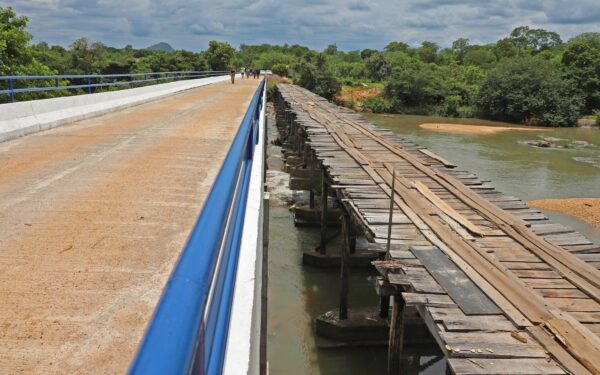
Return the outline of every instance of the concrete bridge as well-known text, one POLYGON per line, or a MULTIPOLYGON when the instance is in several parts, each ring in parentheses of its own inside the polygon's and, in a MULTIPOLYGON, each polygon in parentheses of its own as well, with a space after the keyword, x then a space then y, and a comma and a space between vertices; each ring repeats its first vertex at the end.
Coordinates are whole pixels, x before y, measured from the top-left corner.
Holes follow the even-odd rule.
POLYGON ((0 105, 0 333, 0 373, 75 374, 124 373, 188 373, 194 366, 199 373, 258 373, 260 348, 264 118, 264 81, 239 78, 233 86, 228 76, 223 75, 111 92, 0 105), (186 275, 189 267, 197 269, 198 275, 186 275))

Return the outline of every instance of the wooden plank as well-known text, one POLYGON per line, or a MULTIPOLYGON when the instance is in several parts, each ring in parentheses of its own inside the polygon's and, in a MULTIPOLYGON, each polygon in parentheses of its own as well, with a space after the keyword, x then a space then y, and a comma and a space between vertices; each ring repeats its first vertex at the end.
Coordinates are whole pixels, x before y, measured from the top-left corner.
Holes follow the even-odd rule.
POLYGON ((430 190, 422 183, 418 181, 414 181, 413 184, 418 191, 424 196, 433 204, 443 212, 459 223, 471 232, 483 238, 485 235, 484 231, 482 230, 463 216, 442 200, 430 190))
POLYGON ((588 370, 594 374, 600 374, 600 349, 591 342, 588 337, 584 336, 580 331, 573 329, 571 325, 566 321, 561 319, 553 319, 546 322, 545 325, 563 344, 571 354, 575 356, 588 370))
POLYGON ((527 327, 528 332, 549 352, 553 354, 554 358, 565 368, 571 373, 576 374, 587 375, 591 374, 579 361, 572 357, 570 353, 569 353, 545 330, 539 326, 527 327))
POLYGON ((404 267, 403 270, 408 280, 410 280, 412 287, 416 293, 437 294, 446 294, 446 292, 435 280, 429 273, 428 271, 421 267, 420 268, 412 267, 404 267))
POLYGON ((514 274, 521 278, 532 279, 562 279, 562 276, 556 272, 552 270, 511 270, 514 274))
POLYGON ((536 289, 576 289, 575 286, 566 280, 562 279, 523 279, 524 282, 529 286, 536 289))
POLYGON ((589 297, 584 293, 577 289, 537 289, 537 292, 541 294, 543 297, 554 298, 581 298, 588 299, 589 297))
POLYGON ((504 266, 511 270, 549 270, 551 269, 547 264, 540 261, 541 262, 503 262, 504 266))
POLYGON ((520 341, 513 337, 512 332, 440 332, 439 334, 443 342, 452 348, 448 353, 450 357, 489 358, 546 358, 546 354, 542 347, 533 340, 531 336, 525 332, 518 332, 518 335, 523 338, 525 342, 520 341))
POLYGON ((600 312, 600 304, 594 300, 589 298, 585 299, 577 298, 546 298, 546 300, 554 305, 564 311, 591 312, 600 312))
POLYGON ((404 292, 402 296, 407 306, 420 306, 422 305, 436 307, 452 307, 456 306, 454 302, 447 295, 435 294, 424 294, 404 292))
POLYGON ((515 330, 515 326, 502 315, 486 315, 484 316, 448 316, 442 320, 442 322, 446 330, 450 332, 455 331, 486 331, 490 332, 503 331, 507 331, 509 332, 515 330))
POLYGON ((484 375, 558 375, 567 374, 553 362, 549 362, 545 359, 521 359, 517 358, 511 359, 493 359, 471 358, 466 359, 458 358, 452 358, 448 360, 448 364, 455 375, 471 375, 475 374, 484 375))
POLYGON ((457 267, 439 248, 435 247, 427 250, 421 248, 413 247, 410 249, 448 294, 466 315, 491 315, 500 314, 502 311, 466 276, 464 272, 457 267))
POLYGON ((578 321, 582 323, 600 323, 600 313, 596 312, 571 312, 570 315, 572 316, 578 321))
POLYGON ((440 162, 445 166, 450 168, 454 168, 457 166, 436 154, 427 149, 419 149, 420 152, 440 162))
POLYGON ((584 324, 585 327, 598 336, 600 336, 600 323, 595 323, 591 324, 584 324))

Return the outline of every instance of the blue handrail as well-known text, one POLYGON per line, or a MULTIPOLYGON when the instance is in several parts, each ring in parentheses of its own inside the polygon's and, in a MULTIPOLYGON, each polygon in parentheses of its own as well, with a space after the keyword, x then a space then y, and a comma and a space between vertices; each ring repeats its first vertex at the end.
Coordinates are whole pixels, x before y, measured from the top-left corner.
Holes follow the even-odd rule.
POLYGON ((258 141, 258 129, 264 91, 267 83, 263 80, 255 93, 213 186, 205 202, 202 212, 168 281, 136 355, 129 370, 130 374, 200 374, 215 375, 222 373, 240 245, 254 149, 258 141))
POLYGON ((0 95, 9 95, 9 102, 14 102, 16 99, 15 94, 29 92, 36 92, 66 90, 83 88, 81 89, 87 89, 87 93, 92 93, 94 88, 104 87, 128 85, 169 80, 181 80, 203 78, 228 74, 228 71, 175 71, 171 72, 161 72, 126 74, 74 75, 25 76, 0 76, 0 82, 4 81, 7 82, 7 89, 0 89, 0 95), (50 81, 51 86, 15 88, 15 83, 22 81, 30 81, 32 80, 39 80, 50 81), (71 84, 61 85, 61 80, 82 80, 86 83, 80 84, 71 84), (113 82, 102 82, 92 83, 92 80, 106 80, 111 78, 113 82))

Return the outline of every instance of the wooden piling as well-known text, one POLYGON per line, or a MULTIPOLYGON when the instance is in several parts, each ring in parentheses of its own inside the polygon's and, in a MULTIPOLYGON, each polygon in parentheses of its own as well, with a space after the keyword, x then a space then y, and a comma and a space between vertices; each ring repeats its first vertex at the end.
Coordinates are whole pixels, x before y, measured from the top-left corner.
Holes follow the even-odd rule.
POLYGON ((401 373, 401 364, 403 348, 405 302, 401 295, 395 295, 392 309, 392 313, 390 327, 390 332, 388 350, 388 375, 397 375, 401 373))
POLYGON ((395 169, 393 169, 392 176, 392 182, 390 198, 389 215, 388 225, 387 242, 386 253, 389 254, 391 246, 391 235, 393 219, 394 204, 395 188, 395 169))
POLYGON ((323 169, 322 177, 321 192, 321 236, 319 252, 324 255, 326 254, 327 232, 327 213, 328 197, 328 193, 327 178, 325 170, 323 169))
POLYGON ((343 320, 348 318, 348 307, 349 271, 349 260, 350 234, 349 227, 350 225, 348 216, 345 212, 342 216, 342 231, 343 241, 341 250, 340 269, 340 282, 341 280, 340 293, 339 320, 343 320))

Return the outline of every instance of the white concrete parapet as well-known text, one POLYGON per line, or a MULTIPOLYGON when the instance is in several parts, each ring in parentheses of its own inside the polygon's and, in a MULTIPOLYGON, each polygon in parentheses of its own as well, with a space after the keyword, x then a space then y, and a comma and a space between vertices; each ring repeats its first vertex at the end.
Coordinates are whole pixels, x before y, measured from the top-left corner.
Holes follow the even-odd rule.
POLYGON ((123 90, 92 94, 55 98, 14 103, 0 104, 0 142, 63 125, 68 123, 85 119, 141 104, 150 101, 155 100, 187 90, 229 80, 229 75, 173 82, 123 90))

